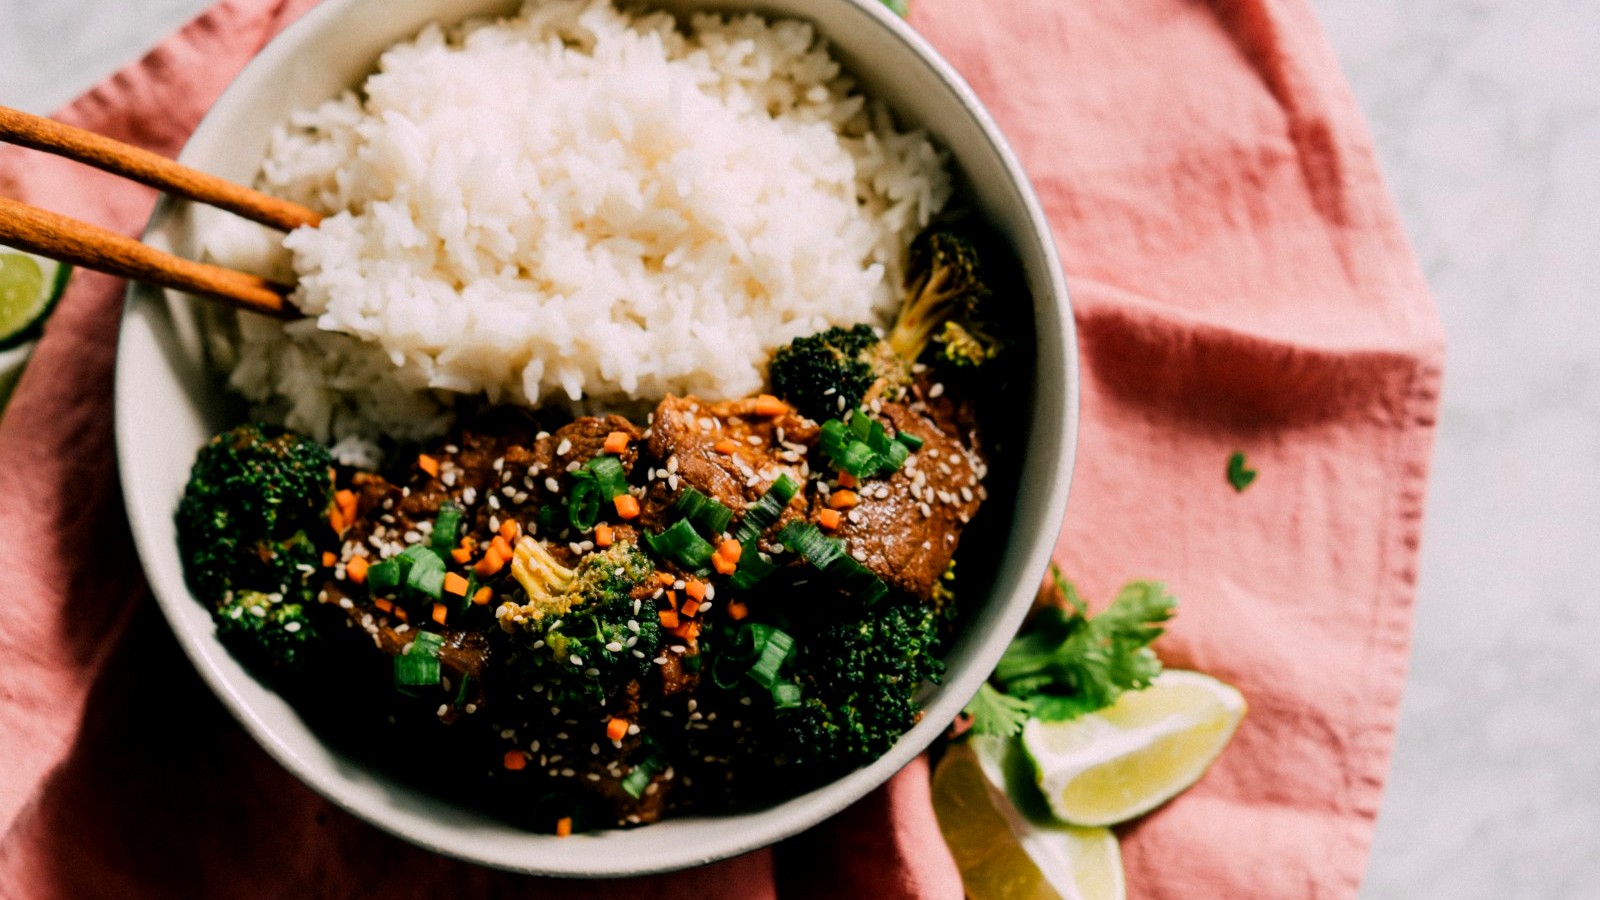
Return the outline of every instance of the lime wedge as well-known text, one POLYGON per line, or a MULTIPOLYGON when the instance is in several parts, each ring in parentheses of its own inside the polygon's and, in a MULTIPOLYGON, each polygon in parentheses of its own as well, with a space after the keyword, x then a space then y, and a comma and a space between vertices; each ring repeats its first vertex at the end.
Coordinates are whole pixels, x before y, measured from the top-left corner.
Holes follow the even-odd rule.
POLYGON ((1040 808, 1027 763, 1014 739, 976 736, 949 748, 934 774, 932 788, 933 805, 942 831, 961 872, 966 896, 972 900, 1123 900, 1126 894, 1117 838, 1108 829, 1076 827, 1033 817, 1022 810, 1031 807, 1029 794, 1040 808))
POLYGON ((1056 818, 1084 826, 1107 826, 1130 820, 1162 804, 1198 780, 1223 749, 1246 712, 1245 700, 1235 688, 1197 672, 1166 670, 1147 689, 1125 693, 1109 708, 1064 722, 1028 721, 1020 741, 1035 770, 1036 782, 1056 818))
POLYGON ((20 251, 0 247, 0 349, 14 347, 36 336, 40 328, 64 290, 71 267, 49 259, 20 251))

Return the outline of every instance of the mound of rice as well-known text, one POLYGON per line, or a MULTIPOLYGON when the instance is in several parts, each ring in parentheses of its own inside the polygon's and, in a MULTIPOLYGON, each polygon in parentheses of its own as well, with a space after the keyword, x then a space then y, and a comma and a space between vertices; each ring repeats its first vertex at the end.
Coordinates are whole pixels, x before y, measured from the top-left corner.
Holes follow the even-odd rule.
POLYGON ((676 392, 724 399, 757 391, 772 348, 830 325, 880 320, 894 309, 906 246, 949 197, 945 160, 923 133, 898 131, 887 112, 857 95, 809 24, 752 17, 696 16, 684 26, 665 14, 629 15, 604 0, 530 2, 515 18, 430 28, 386 52, 362 88, 293 117, 275 136, 259 182, 265 189, 330 214, 319 229, 299 229, 285 240, 299 286, 293 301, 313 318, 285 326, 241 316, 231 384, 291 426, 324 438, 422 438, 448 427, 454 392, 521 404, 616 405, 676 392))

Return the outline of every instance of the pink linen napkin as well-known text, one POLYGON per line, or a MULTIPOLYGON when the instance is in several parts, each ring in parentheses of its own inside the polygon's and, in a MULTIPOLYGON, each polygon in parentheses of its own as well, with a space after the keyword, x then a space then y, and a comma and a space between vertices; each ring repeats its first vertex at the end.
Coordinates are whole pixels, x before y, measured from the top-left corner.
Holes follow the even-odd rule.
MULTIPOLYGON (((1354 897, 1380 799, 1406 661, 1422 505, 1443 350, 1437 319, 1377 171, 1369 139, 1305 0, 989 0, 915 0, 912 21, 973 84, 1017 149, 1047 207, 1068 275, 1083 349, 1083 418, 1078 470, 1057 558, 1091 597, 1108 598, 1126 577, 1163 578, 1184 607, 1161 648, 1170 665, 1203 669, 1241 687, 1252 709, 1230 748, 1203 782, 1122 834, 1132 898, 1354 897), (1241 494, 1226 485, 1223 466, 1232 451, 1246 451, 1260 478, 1241 494)), ((0 592, 9 613, 0 629, 0 751, 0 895, 11 897, 611 896, 708 897, 959 897, 959 880, 928 809, 927 766, 920 760, 858 806, 785 845, 684 874, 608 884, 528 879, 477 868, 419 851, 336 810, 268 760, 200 684, 147 597, 123 518, 112 458, 110 377, 121 283, 81 272, 50 324, 0 426, 0 592)), ((172 154, 241 65, 314 0, 227 0, 59 114, 63 120, 172 154)), ((0 192, 135 235, 154 201, 150 191, 54 159, 0 147, 0 192)))

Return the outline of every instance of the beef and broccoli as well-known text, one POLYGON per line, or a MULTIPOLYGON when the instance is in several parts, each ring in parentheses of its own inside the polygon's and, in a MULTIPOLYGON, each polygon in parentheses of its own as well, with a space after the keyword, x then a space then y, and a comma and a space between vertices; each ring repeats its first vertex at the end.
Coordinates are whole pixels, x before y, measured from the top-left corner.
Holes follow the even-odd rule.
POLYGON ((520 409, 488 409, 431 446, 396 454, 382 472, 339 465, 318 443, 282 429, 250 424, 219 435, 201 450, 176 517, 190 588, 213 609, 219 638, 242 663, 289 696, 335 706, 338 718, 387 726, 386 756, 427 748, 429 764, 481 784, 532 827, 559 833, 649 822, 676 811, 710 812, 781 801, 873 761, 919 720, 918 691, 944 671, 939 654, 958 617, 957 546, 985 498, 989 461, 977 401, 998 379, 1008 352, 1000 315, 970 242, 940 230, 918 240, 903 309, 886 335, 865 324, 801 337, 770 360, 771 393, 725 403, 667 396, 641 425, 621 416, 583 416, 560 423, 520 409))

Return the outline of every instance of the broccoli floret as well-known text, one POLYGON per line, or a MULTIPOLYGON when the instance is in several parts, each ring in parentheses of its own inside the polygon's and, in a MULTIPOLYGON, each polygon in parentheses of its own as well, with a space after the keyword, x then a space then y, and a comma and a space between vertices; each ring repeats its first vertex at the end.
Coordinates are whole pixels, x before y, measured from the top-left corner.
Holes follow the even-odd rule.
POLYGON ((923 681, 938 682, 945 667, 935 654, 938 647, 937 609, 911 597, 884 602, 847 619, 830 623, 811 636, 798 640, 794 676, 803 693, 800 706, 776 711, 774 720, 775 754, 779 761, 797 767, 803 782, 821 781, 866 764, 886 752, 921 716, 915 696, 923 681))
POLYGON ((866 324, 847 329, 838 327, 797 339, 776 351, 769 364, 769 379, 774 391, 811 419, 829 419, 876 397, 896 398, 911 379, 912 365, 927 354, 931 363, 962 374, 977 370, 1000 353, 1002 345, 989 323, 993 310, 986 309, 992 293, 983 280, 978 254, 969 241, 949 230, 935 229, 924 233, 913 245, 905 296, 891 332, 883 340, 866 324))
POLYGON ((279 595, 292 602, 312 602, 317 588, 312 577, 320 562, 319 541, 331 542, 333 536, 326 519, 332 492, 331 459, 326 449, 308 438, 288 430, 248 424, 216 436, 199 451, 176 515, 178 539, 188 581, 197 598, 216 606, 231 592, 253 591, 279 595))
POLYGON ((628 684, 649 674, 662 646, 660 622, 653 609, 637 612, 633 593, 651 579, 654 569, 645 553, 632 544, 622 543, 584 557, 573 570, 558 566, 536 539, 525 538, 518 543, 514 568, 521 562, 525 571, 544 573, 541 579, 516 578, 530 594, 527 604, 507 603, 498 617, 503 630, 514 638, 511 665, 521 669, 533 683, 545 685, 547 697, 558 703, 575 702, 606 703, 628 684))
POLYGON ((284 601, 279 595, 247 590, 230 593, 214 611, 218 638, 244 664, 261 672, 276 674, 298 673, 306 667, 310 650, 321 637, 307 616, 301 603, 284 601))
POLYGON ((890 353, 870 326, 862 324, 849 328, 834 327, 819 333, 799 338, 774 353, 769 364, 769 376, 774 392, 794 405, 803 415, 820 420, 838 416, 841 410, 855 409, 879 380, 902 382, 908 373, 904 361, 890 353))
POLYGON ((1001 343, 975 322, 961 323, 947 320, 932 343, 936 360, 947 369, 964 370, 978 369, 1001 352, 1001 343))
POLYGON ((968 240, 948 230, 932 230, 920 236, 912 246, 905 297, 893 328, 885 340, 896 353, 909 360, 920 359, 934 334, 949 321, 964 323, 982 319, 981 308, 991 295, 983 279, 978 254, 968 240))

